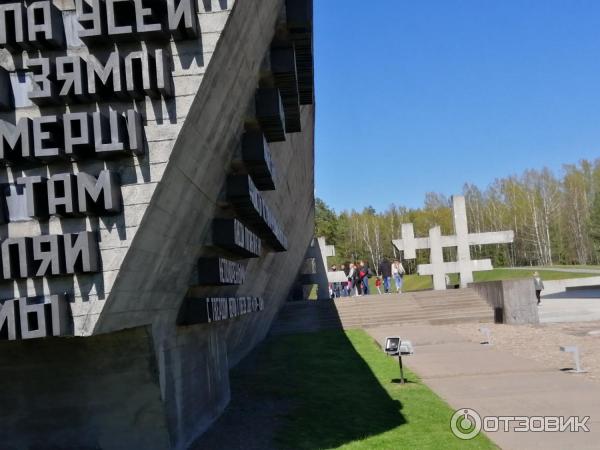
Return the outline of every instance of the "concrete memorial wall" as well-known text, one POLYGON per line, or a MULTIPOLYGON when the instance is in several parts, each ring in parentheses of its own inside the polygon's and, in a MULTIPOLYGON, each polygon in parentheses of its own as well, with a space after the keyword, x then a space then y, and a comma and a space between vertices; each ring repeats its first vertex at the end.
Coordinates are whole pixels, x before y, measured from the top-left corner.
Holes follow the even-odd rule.
POLYGON ((314 99, 312 41, 312 0, 262 0, 258 2, 223 0, 32 0, 0 2, 0 361, 2 385, 11 387, 0 391, 0 415, 2 449, 43 448, 187 448, 221 413, 230 399, 228 371, 265 337, 300 268, 314 226, 314 99))

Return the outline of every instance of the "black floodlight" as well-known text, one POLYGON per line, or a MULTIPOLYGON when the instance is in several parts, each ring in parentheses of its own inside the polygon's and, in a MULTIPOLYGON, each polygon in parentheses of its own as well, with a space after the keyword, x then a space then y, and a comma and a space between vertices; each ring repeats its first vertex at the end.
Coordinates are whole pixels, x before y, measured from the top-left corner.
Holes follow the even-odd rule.
POLYGON ((401 337, 387 337, 386 340, 385 348, 385 352, 390 356, 395 356, 399 355, 399 349, 401 341, 401 337))
POLYGON ((410 341, 402 341, 400 337, 387 337, 385 344, 385 351, 388 356, 396 356, 398 357, 400 373, 400 383, 403 384, 407 381, 404 377, 403 370, 402 356, 414 355, 414 347, 410 341))

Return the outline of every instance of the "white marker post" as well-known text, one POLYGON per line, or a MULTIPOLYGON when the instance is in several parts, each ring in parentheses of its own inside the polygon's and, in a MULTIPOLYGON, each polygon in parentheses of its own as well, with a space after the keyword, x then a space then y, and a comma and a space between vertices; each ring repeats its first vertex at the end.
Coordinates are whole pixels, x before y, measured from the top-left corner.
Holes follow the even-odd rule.
POLYGON ((581 368, 580 358, 580 354, 578 346, 561 346, 560 351, 573 354, 575 365, 575 369, 568 370, 569 373, 586 373, 587 371, 581 368))

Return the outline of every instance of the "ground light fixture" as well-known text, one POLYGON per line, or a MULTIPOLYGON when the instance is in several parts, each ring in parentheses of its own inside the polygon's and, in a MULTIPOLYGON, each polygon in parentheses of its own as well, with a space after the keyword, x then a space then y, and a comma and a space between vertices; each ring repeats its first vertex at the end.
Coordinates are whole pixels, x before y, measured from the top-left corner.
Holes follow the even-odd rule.
POLYGON ((560 352, 571 353, 572 352, 575 364, 575 369, 566 370, 571 373, 584 373, 588 372, 581 367, 579 346, 560 346, 560 352))
POLYGON ((490 329, 486 327, 480 327, 479 329, 480 333, 484 336, 485 340, 480 343, 483 345, 492 345, 492 334, 490 329))
POLYGON ((403 369, 402 356, 408 356, 414 354, 414 348, 411 342, 407 340, 403 342, 400 337, 387 337, 384 350, 388 356, 398 356, 399 365, 400 371, 400 383, 405 384, 405 379, 403 373, 403 369))

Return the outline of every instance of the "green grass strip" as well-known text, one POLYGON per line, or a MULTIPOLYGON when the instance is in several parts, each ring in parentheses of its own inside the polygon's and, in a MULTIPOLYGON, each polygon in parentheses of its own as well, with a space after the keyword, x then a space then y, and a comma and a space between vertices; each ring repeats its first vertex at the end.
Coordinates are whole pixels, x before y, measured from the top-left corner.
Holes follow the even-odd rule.
POLYGON ((355 449, 497 449, 484 435, 470 441, 461 441, 451 433, 449 422, 453 412, 449 406, 420 381, 416 375, 405 369, 408 384, 402 385, 391 381, 399 378, 398 358, 387 357, 363 330, 354 330, 349 332, 335 331, 280 337, 268 341, 260 347, 252 376, 232 374, 234 383, 243 383, 245 389, 251 389, 253 396, 270 396, 291 405, 288 413, 281 417, 274 447, 288 449, 328 449, 332 448, 355 449))

